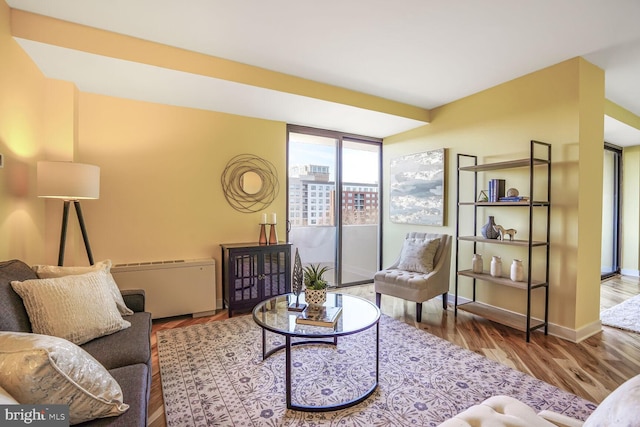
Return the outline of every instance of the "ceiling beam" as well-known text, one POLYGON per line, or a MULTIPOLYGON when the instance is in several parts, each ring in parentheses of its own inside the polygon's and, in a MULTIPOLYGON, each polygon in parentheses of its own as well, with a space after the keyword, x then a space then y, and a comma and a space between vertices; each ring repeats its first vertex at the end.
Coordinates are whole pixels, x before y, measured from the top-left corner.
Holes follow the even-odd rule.
POLYGON ((19 10, 11 9, 11 33, 15 37, 85 52, 170 69, 307 97, 384 113, 425 122, 430 122, 430 110, 334 86, 225 59, 103 30, 19 10))

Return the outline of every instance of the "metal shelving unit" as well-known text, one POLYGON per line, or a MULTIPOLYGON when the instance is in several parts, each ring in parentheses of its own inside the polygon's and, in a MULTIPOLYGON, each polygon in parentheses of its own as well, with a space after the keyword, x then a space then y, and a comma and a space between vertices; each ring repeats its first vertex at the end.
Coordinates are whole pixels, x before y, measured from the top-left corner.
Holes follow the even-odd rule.
POLYGON ((544 327, 544 333, 548 334, 549 272, 551 169, 551 144, 531 140, 530 145, 530 153, 529 158, 482 164, 478 164, 478 156, 463 154, 457 154, 457 186, 456 259, 455 298, 454 312, 456 316, 458 309, 475 314, 525 332, 528 343, 531 331, 544 327), (474 254, 478 243, 508 245, 527 251, 527 272, 525 282, 515 282, 507 278, 490 276, 489 272, 475 273, 469 269, 461 269, 459 246, 463 243, 472 242, 474 254), (473 173, 474 199, 478 193, 478 173, 497 170, 527 168, 529 172, 529 190, 530 200, 515 202, 481 202, 460 200, 460 173, 473 173), (487 239, 478 234, 478 209, 495 208, 524 208, 528 214, 528 238, 521 240, 507 240, 487 239), (498 285, 520 289, 526 292, 526 311, 524 315, 486 304, 477 300, 476 286, 478 280, 498 285), (534 232, 534 211, 539 209, 546 210, 546 240, 533 240, 534 232), (544 293, 544 319, 532 318, 532 291, 542 289, 544 293), (458 304, 459 282, 461 277, 471 278, 473 295, 470 302, 458 304), (543 169, 546 174, 546 200, 533 200, 536 173, 543 169), (460 235, 461 208, 473 210, 473 235, 460 235), (533 271, 532 259, 540 253, 534 253, 534 249, 544 253, 545 275, 533 271), (534 276, 543 278, 533 279, 534 276), (463 165, 460 163, 473 163, 463 165))

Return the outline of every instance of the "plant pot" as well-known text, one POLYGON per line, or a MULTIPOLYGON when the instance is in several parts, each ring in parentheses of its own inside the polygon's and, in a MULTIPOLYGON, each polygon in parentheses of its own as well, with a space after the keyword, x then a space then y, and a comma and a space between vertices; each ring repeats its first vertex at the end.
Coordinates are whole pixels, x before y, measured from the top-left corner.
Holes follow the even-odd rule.
POLYGON ((326 289, 317 290, 311 289, 305 289, 305 300, 309 305, 314 306, 322 306, 326 301, 326 289))

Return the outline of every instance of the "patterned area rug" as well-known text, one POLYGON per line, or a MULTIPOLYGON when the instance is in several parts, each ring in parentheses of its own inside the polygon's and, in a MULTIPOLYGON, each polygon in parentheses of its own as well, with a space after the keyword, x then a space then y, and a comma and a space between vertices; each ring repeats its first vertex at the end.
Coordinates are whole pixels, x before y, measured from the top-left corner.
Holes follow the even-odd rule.
MULTIPOLYGON (((576 396, 401 322, 383 315, 380 322, 380 379, 378 389, 369 399, 351 408, 329 412, 299 412, 285 409, 284 351, 280 351, 263 361, 261 354, 261 330, 249 316, 157 332, 157 341, 167 426, 435 426, 468 407, 494 395, 505 394, 520 399, 538 411, 548 409, 584 420, 596 406, 576 396)), ((292 349, 293 371, 292 400, 298 404, 319 405, 334 403, 354 397, 371 386, 375 370, 375 329, 340 338, 337 347, 329 345, 299 345, 292 349)), ((284 340, 281 336, 268 333, 269 345, 280 345, 284 340)))
POLYGON ((637 295, 615 306, 601 312, 601 324, 640 333, 640 295, 637 295))

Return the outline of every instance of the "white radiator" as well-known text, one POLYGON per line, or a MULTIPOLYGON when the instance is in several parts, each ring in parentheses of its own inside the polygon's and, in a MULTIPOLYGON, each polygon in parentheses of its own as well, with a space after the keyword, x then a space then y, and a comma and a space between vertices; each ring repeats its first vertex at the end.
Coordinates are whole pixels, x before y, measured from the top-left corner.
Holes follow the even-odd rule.
POLYGON ((117 264, 110 270, 120 289, 144 289, 146 297, 146 311, 152 312, 152 318, 160 318, 187 314, 191 314, 195 317, 213 314, 216 308, 215 263, 213 259, 203 259, 199 260, 185 260, 163 261, 142 263, 117 264))

